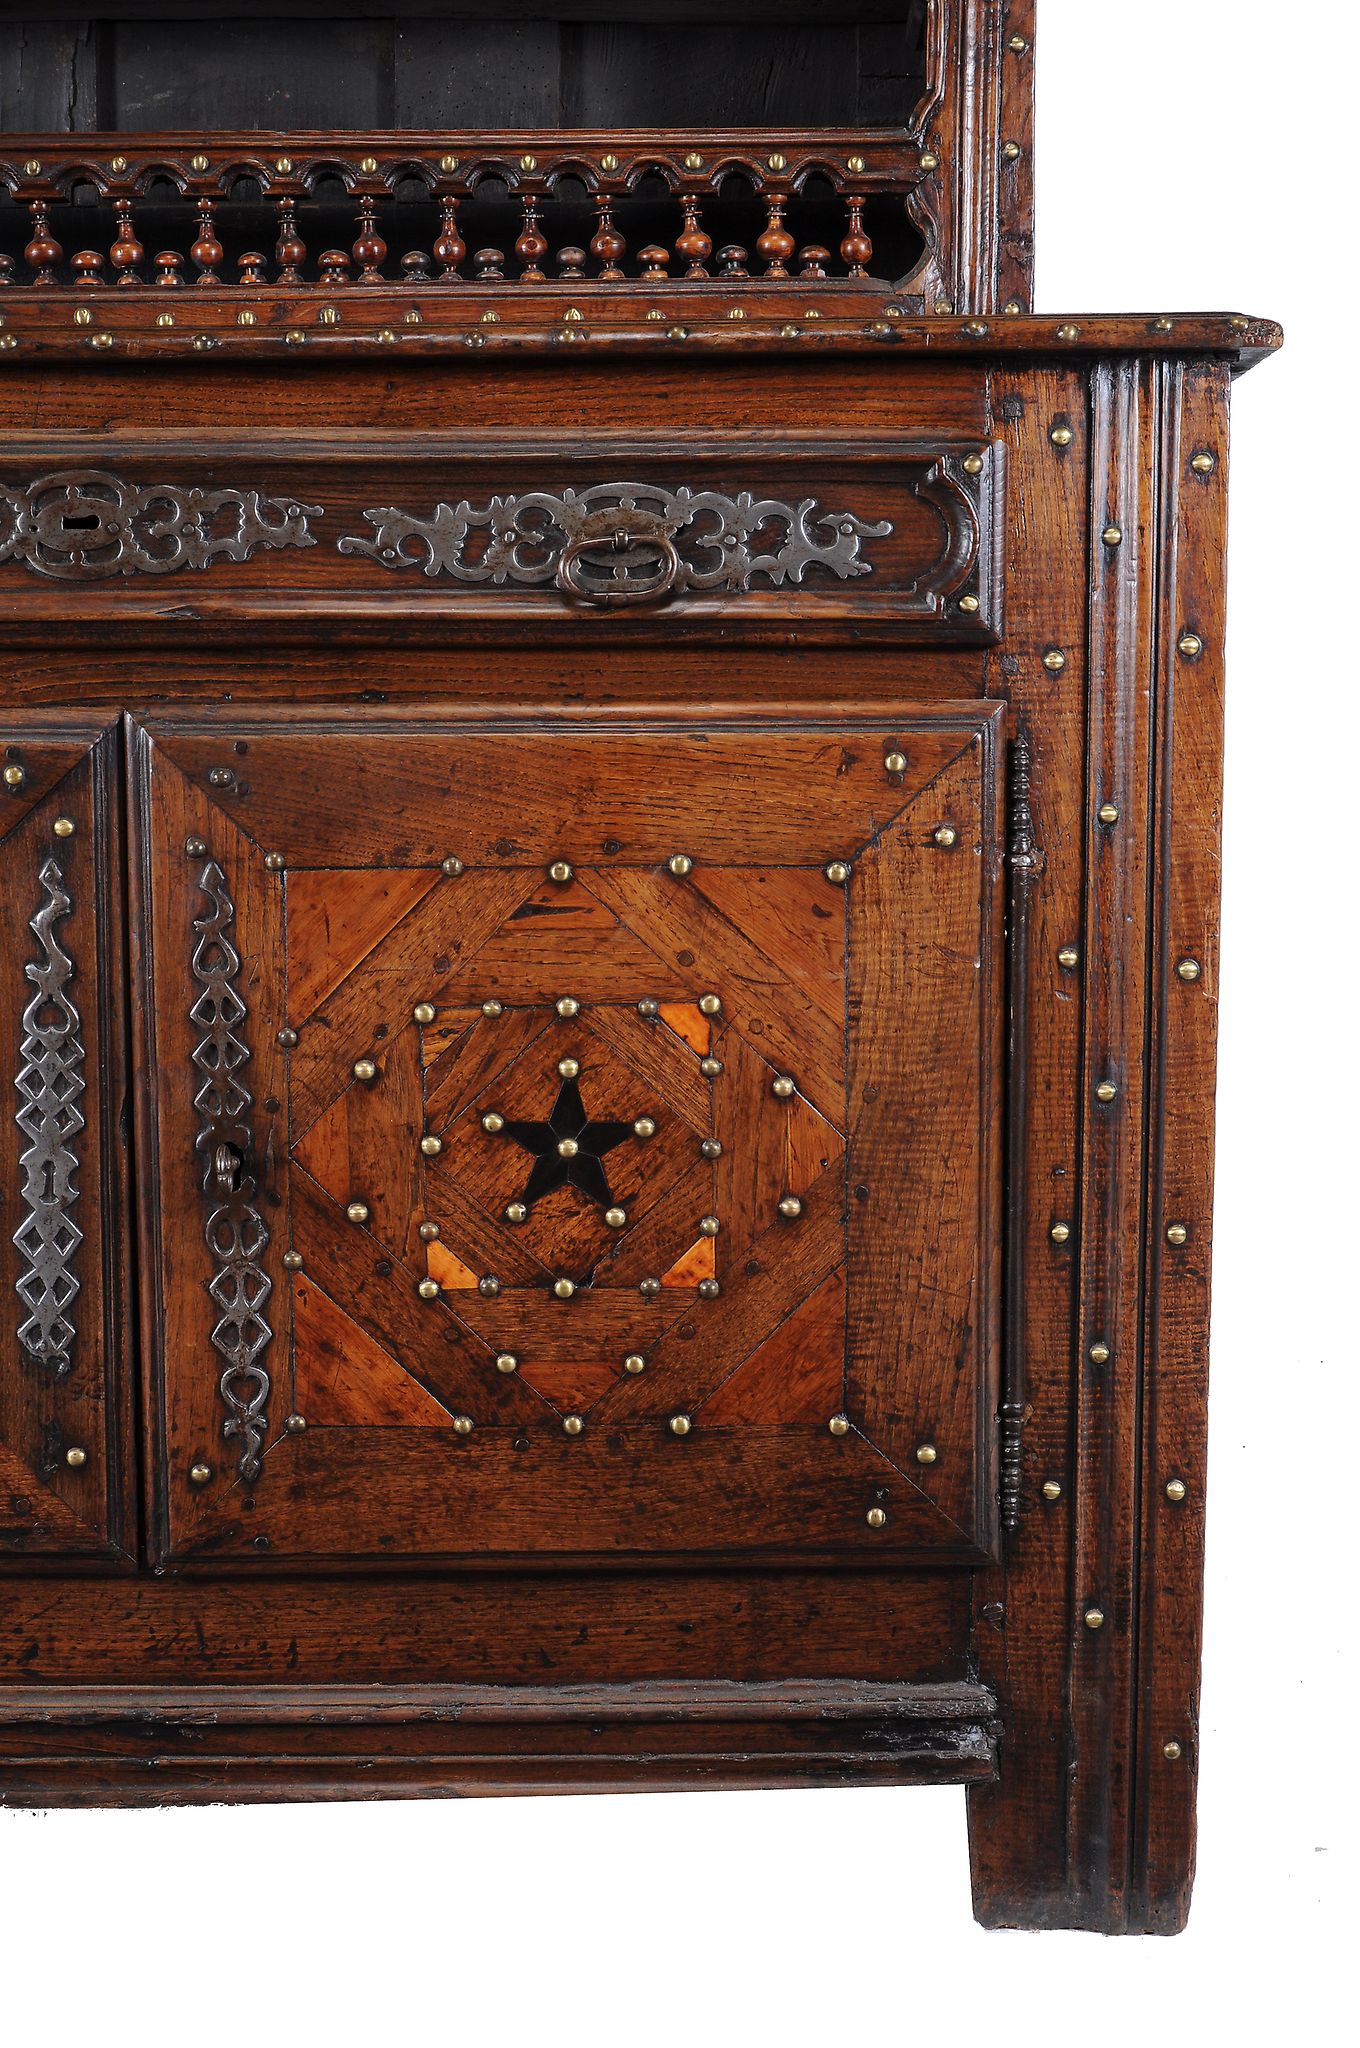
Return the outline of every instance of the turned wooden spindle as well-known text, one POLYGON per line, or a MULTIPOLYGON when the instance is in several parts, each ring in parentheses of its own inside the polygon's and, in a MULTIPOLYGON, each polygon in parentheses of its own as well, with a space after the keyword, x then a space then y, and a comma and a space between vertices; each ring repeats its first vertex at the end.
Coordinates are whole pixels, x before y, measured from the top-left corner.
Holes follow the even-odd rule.
POLYGON ((401 258, 400 267, 403 282, 410 285, 423 285, 431 282, 431 256, 423 250, 416 249, 408 252, 401 258))
POLYGON ((745 279, 750 275, 747 268, 748 252, 742 245, 727 244, 718 253, 721 268, 719 274, 721 278, 729 280, 745 279))
POLYGON ((30 212, 32 223, 32 236, 24 251, 25 260, 34 273, 32 283, 38 286, 53 285, 58 282, 57 269, 63 258, 63 249, 53 236, 49 227, 47 202, 37 200, 30 203, 30 212))
POLYGON ((81 250, 71 257, 71 268, 74 284, 80 288, 102 287, 104 283, 103 272, 105 260, 101 252, 93 250, 81 250))
POLYGON ((110 264, 119 273, 117 281, 120 286, 138 286, 144 284, 140 269, 145 252, 136 235, 132 219, 132 201, 126 197, 114 201, 116 225, 115 237, 110 250, 110 264))
POLYGON ((848 214, 847 232, 840 244, 840 253, 847 265, 849 277, 862 278, 868 275, 867 266, 873 254, 873 244, 864 230, 863 218, 864 198, 860 196, 848 196, 846 202, 848 214))
POLYGON ((15 264, 13 258, 6 254, 0 254, 0 290, 8 289, 14 285, 16 281, 15 264))
POLYGON ((586 251, 572 244, 561 249, 558 253, 559 276, 566 282, 575 283, 582 281, 585 275, 586 251))
POLYGON ((526 196, 523 201, 524 225, 515 243, 515 251, 521 263, 521 281, 543 281, 545 276, 542 266, 543 258, 548 254, 549 244, 541 229, 541 210, 534 198, 526 196))
POLYGON ((825 279, 828 274, 825 266, 830 261, 830 252, 825 248, 818 245, 807 245, 798 251, 798 261, 800 265, 800 277, 805 280, 814 280, 825 279))
POLYGON ((627 250, 626 239, 619 231, 613 219, 612 200, 603 196, 597 202, 598 225, 590 244, 590 250, 601 266, 599 275, 602 281, 620 281, 624 278, 623 260, 627 250))
POLYGON ((648 245, 639 251, 639 260, 643 267, 641 273, 642 281, 650 283, 667 283, 670 260, 670 252, 659 245, 648 245))
POLYGON ((330 249, 322 253, 319 259, 320 269, 320 284, 327 290, 345 288, 351 282, 349 274, 350 258, 348 251, 337 249, 330 249))
POLYGON ((473 258, 477 284, 482 285, 496 283, 504 281, 504 254, 500 249, 488 246, 476 251, 473 258))
POLYGON ((242 287, 253 288, 263 286, 268 282, 265 264, 266 260, 262 252, 246 251, 238 258, 239 282, 242 287))
POLYGON ((686 265, 685 276, 690 279, 701 279, 708 276, 706 265, 713 248, 712 238, 704 231, 699 212, 700 200, 697 194, 681 195, 680 203, 683 211, 683 226, 675 246, 675 253, 686 265))
POLYGON ((194 282, 198 285, 210 285, 220 283, 216 267, 223 261, 224 249, 215 232, 213 201, 205 197, 198 201, 198 232, 189 254, 199 273, 194 282))
POLYGON ((358 267, 358 283, 363 286, 383 283, 382 266, 387 254, 387 244, 378 231, 377 220, 377 199, 372 195, 362 195, 359 202, 359 228, 352 250, 354 262, 358 267))
POLYGON ((433 257, 440 267, 437 282, 443 286, 461 283, 460 267, 467 254, 467 248, 458 231, 457 218, 457 199, 451 195, 446 195, 441 202, 441 216, 440 233, 433 245, 433 257))
POLYGON ((307 248, 299 233, 296 218, 296 200, 286 195, 277 201, 279 229, 274 251, 278 272, 277 282, 291 286, 302 283, 302 267, 306 260, 307 248))
POLYGON ((769 195, 767 224, 757 243, 757 252, 766 264, 766 277, 782 280, 788 276, 788 260, 793 254, 796 244, 784 221, 784 210, 788 201, 788 194, 776 192, 769 195))
POLYGON ((181 287, 184 283, 184 259, 180 252, 175 250, 163 250, 154 257, 154 284, 158 287, 181 287))

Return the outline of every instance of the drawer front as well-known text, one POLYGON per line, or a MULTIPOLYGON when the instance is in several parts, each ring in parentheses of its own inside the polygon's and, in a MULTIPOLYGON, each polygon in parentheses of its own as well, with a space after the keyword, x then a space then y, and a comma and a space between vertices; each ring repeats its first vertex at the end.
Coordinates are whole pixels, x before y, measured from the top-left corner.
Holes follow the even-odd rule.
POLYGON ((997 708, 973 704, 822 723, 756 719, 716 727, 475 724, 433 709, 364 723, 295 716, 156 720, 138 734, 135 772, 144 849, 149 1111, 158 1239, 148 1270, 147 1328, 160 1389, 158 1538, 172 1555, 585 1556, 916 1551, 976 1558, 993 1535, 999 966, 997 708))
POLYGON ((115 1378, 125 1351, 122 1238, 126 1191, 115 1126, 123 1104, 112 1078, 122 1067, 119 908, 109 881, 119 862, 113 800, 117 734, 85 720, 7 725, 0 736, 0 1041, 9 1076, 0 1138, 4 1159, 0 1268, 0 1555, 104 1553, 128 1540, 122 1502, 126 1431, 115 1378))
POLYGON ((0 622, 19 633, 37 621, 89 624, 112 617, 154 631, 166 606, 191 607, 201 629, 258 617, 279 634, 318 630, 439 637, 455 623, 485 639, 560 632, 575 641, 592 621, 613 645, 669 638, 680 620, 690 635, 747 642, 842 639, 848 622, 866 639, 977 647, 1000 636, 1001 448, 979 435, 855 440, 790 433, 776 441, 708 432, 685 443, 584 434, 571 443, 509 432, 495 438, 384 437, 369 447, 235 443, 229 457, 201 443, 82 442, 78 460, 54 461, 53 445, 11 447, 7 487, 0 491, 0 622))

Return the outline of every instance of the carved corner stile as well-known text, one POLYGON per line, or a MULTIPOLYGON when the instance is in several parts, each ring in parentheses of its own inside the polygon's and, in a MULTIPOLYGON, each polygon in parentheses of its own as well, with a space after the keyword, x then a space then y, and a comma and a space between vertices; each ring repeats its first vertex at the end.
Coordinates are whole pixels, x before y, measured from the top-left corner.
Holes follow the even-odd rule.
POLYGON ((1005 1331, 1002 1396, 999 1413, 1001 1443, 1000 1476, 1001 1523, 1005 1535, 1012 1538, 1020 1530, 1026 1388, 1024 1344, 1024 1235, 1027 1223, 1028 1048, 1029 1032, 1028 1007, 1029 933, 1031 900, 1046 859, 1036 837, 1032 803, 1033 758, 1030 738, 1022 726, 1011 746, 1008 853, 1009 885, 1007 1130, 1006 1134, 1005 1331))

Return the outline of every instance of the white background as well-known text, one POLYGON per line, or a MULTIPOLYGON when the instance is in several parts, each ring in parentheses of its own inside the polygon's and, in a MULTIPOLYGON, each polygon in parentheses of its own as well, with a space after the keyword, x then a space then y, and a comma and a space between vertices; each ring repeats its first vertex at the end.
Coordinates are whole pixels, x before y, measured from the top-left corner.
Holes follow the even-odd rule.
POLYGON ((1238 385, 1235 407, 1222 1055, 1200 1874, 1190 1931, 1177 1942, 983 1934, 970 1921, 962 1792, 938 1790, 0 1816, 0 2041, 218 2044, 463 2042, 876 2048, 944 2027, 1007 2043, 1182 2041, 1205 2027, 1250 2044, 1283 2027, 1301 2044, 1353 2039, 1354 2003, 1336 2006, 1355 1899, 1355 1498, 1360 1479, 1356 1334, 1354 904, 1357 531, 1350 398, 1355 335, 1357 34, 1353 7, 1316 0, 1039 0, 1039 306, 1052 311, 1242 309, 1284 319, 1288 351, 1238 385))

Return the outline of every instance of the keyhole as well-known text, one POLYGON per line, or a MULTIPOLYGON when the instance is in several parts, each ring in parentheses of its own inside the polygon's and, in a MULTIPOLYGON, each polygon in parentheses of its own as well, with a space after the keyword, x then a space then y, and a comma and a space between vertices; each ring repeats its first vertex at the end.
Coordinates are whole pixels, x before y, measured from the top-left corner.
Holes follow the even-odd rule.
POLYGON ((80 515, 67 514, 62 516, 62 526, 64 531, 87 530, 97 529, 100 523, 98 516, 94 514, 80 515))

